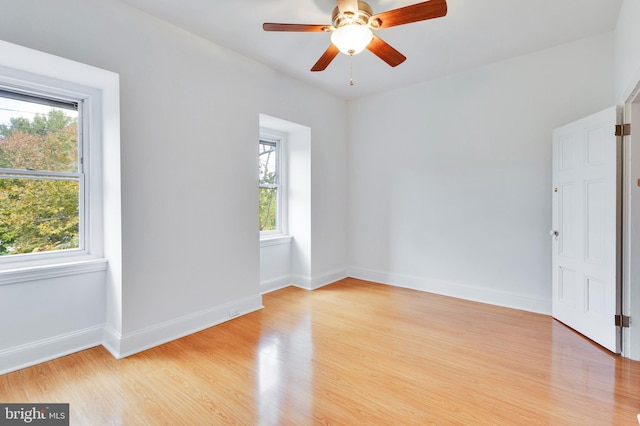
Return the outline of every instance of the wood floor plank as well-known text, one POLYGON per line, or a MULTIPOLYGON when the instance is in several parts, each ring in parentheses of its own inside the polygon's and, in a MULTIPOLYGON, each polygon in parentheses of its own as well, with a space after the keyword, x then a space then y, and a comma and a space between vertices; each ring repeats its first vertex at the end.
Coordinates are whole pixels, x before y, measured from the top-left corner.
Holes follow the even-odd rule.
POLYGON ((264 296, 265 309, 118 361, 102 348, 90 349, 0 377, 0 402, 70 402, 72 425, 219 425, 228 424, 265 425, 412 425, 441 424, 614 425, 635 424, 640 408, 640 363, 623 359, 610 353, 547 316, 497 307, 348 278, 313 292, 290 287, 264 296))

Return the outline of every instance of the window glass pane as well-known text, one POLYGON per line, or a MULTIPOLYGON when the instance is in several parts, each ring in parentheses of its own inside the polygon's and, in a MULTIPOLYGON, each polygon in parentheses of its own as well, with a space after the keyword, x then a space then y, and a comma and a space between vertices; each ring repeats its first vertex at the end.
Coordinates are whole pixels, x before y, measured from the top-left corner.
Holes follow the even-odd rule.
POLYGON ((259 144, 259 177, 261 185, 277 184, 277 146, 275 142, 265 141, 261 140, 259 144))
POLYGON ((78 173, 78 132, 77 128, 78 112, 72 109, 62 109, 39 103, 9 98, 0 96, 0 168, 33 170, 78 173))
POLYGON ((0 179, 0 256, 27 253, 79 248, 79 182, 62 180, 6 179, 0 179))
POLYGON ((271 231, 277 229, 276 217, 277 199, 277 189, 273 188, 260 188, 259 197, 259 221, 260 231, 271 231))

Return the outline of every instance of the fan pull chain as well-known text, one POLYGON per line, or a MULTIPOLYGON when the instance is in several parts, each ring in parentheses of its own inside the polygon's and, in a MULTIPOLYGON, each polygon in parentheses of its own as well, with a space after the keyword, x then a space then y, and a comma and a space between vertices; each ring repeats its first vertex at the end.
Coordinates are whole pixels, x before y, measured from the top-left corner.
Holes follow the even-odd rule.
POLYGON ((351 54, 350 57, 350 86, 352 86, 354 85, 353 80, 353 54, 351 54))

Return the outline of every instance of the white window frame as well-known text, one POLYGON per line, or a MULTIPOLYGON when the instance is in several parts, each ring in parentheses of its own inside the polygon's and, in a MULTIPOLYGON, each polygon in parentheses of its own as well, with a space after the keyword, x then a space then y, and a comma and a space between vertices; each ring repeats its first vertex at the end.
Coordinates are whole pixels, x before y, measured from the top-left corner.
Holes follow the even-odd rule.
POLYGON ((0 89, 6 91, 38 98, 77 104, 78 120, 78 171, 73 173, 49 172, 37 170, 5 170, 8 176, 14 175, 23 177, 27 175, 43 178, 53 178, 57 175, 61 177, 75 177, 79 185, 79 248, 33 253, 17 254, 0 256, 0 265, 28 262, 48 261, 46 260, 89 254, 91 233, 89 224, 90 206, 91 196, 88 192, 91 170, 86 166, 90 164, 89 151, 89 131, 88 120, 84 119, 86 97, 79 98, 50 87, 46 92, 39 90, 34 90, 31 84, 19 86, 4 84, 0 75, 0 89))
POLYGON ((272 239, 280 237, 286 237, 288 229, 287 224, 287 162, 286 147, 287 141, 286 134, 272 129, 261 128, 259 141, 266 141, 275 143, 277 148, 277 165, 278 175, 277 184, 278 190, 276 220, 276 230, 260 231, 260 236, 261 240, 272 239))
MULTIPOLYGON (((13 255, 0 257, 0 285, 72 275, 106 270, 110 261, 118 268, 121 261, 121 241, 119 141, 119 78, 117 74, 6 42, 0 40, 0 86, 7 90, 15 90, 47 96, 57 99, 76 100, 82 110, 82 122, 78 124, 82 131, 82 150, 86 176, 80 195, 81 210, 85 211, 81 224, 85 242, 79 249, 24 255, 13 255)), ((119 273, 113 277, 119 280, 119 273)))

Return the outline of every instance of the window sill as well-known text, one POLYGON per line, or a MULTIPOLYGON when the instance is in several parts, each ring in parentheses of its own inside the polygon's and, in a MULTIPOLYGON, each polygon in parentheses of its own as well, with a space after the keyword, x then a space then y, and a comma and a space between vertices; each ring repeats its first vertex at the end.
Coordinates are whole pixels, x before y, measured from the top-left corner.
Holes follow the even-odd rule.
POLYGON ((266 236, 260 239, 260 247, 272 246, 276 245, 291 244, 293 237, 288 235, 276 235, 274 236, 266 236))
POLYGON ((91 260, 73 261, 69 262, 35 266, 28 266, 12 269, 0 270, 0 286, 13 284, 30 281, 42 280, 94 272, 107 271, 108 263, 107 259, 93 259, 91 260))

